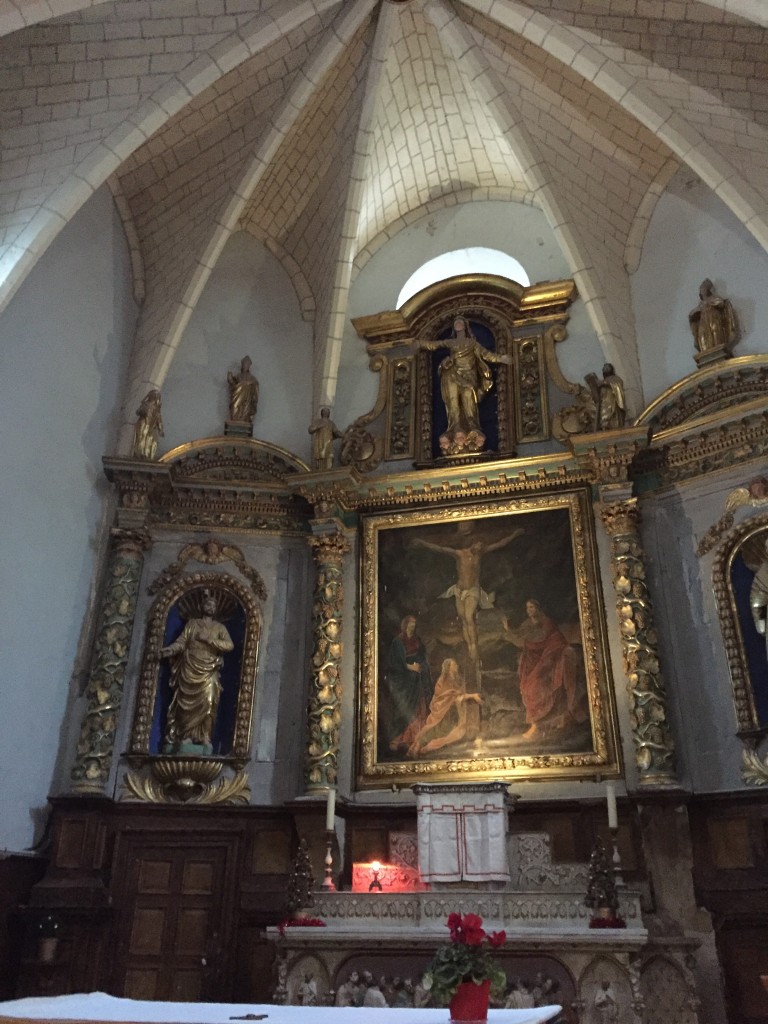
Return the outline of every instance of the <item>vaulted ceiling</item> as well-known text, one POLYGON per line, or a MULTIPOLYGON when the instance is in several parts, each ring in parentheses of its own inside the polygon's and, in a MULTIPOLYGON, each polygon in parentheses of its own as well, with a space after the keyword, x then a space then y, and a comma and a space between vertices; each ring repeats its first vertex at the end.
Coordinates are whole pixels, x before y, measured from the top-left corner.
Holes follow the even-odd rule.
POLYGON ((490 198, 532 203, 543 210, 565 254, 604 350, 636 391, 639 372, 628 284, 656 201, 679 166, 686 165, 715 191, 764 248, 768 249, 768 11, 763 0, 103 0, 0 0, 0 285, 0 301, 6 303, 54 236, 96 188, 109 181, 126 226, 142 308, 131 369, 130 408, 148 386, 161 386, 188 319, 229 235, 243 228, 262 240, 292 276, 304 316, 314 324, 315 397, 324 402, 333 396, 351 279, 378 247, 428 206, 490 198))

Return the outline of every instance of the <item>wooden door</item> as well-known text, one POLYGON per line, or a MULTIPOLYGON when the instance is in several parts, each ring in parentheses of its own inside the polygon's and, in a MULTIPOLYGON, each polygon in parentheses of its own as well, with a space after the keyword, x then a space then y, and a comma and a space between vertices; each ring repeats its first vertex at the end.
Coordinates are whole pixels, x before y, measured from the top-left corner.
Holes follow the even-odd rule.
POLYGON ((231 885, 234 851, 228 844, 187 839, 189 845, 180 846, 179 837, 169 838, 168 842, 142 841, 132 836, 116 861, 123 874, 116 887, 120 892, 114 992, 136 999, 179 1001, 225 1001, 227 996, 228 978, 224 954, 229 943, 232 913, 231 885))

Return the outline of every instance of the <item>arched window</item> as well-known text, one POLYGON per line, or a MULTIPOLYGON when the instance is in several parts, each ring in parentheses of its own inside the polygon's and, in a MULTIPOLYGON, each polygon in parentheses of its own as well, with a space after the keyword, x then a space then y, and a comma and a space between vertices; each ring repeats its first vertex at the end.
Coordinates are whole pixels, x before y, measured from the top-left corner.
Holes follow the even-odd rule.
POLYGON ((526 286, 530 284, 530 280, 525 270, 518 260, 507 254, 498 250, 481 247, 471 247, 444 253, 430 260, 415 271, 402 288, 397 300, 398 310, 410 297, 432 284, 462 274, 476 273, 497 275, 508 278, 526 286))

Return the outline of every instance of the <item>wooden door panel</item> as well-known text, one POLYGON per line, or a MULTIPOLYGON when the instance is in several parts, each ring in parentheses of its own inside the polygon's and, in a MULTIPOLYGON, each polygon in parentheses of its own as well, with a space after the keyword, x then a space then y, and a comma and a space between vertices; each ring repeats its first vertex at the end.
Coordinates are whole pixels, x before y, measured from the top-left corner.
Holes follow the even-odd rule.
POLYGON ((216 881, 214 871, 214 865, 209 861, 194 860, 185 863, 183 868, 182 891, 189 894, 211 894, 214 890, 216 881))
POLYGON ((129 969, 125 976, 124 997, 140 1000, 155 1000, 159 998, 158 993, 159 969, 129 969))
POLYGON ((171 976, 170 993, 168 997, 171 1001, 200 1001, 203 995, 202 974, 198 971, 175 970, 171 976))
POLYGON ((135 907, 128 949, 129 955, 145 955, 160 954, 163 949, 163 938, 166 922, 166 910, 162 908, 135 907))
POLYGON ((178 912, 174 947, 177 955, 205 957, 210 953, 208 940, 212 937, 209 925, 210 915, 206 909, 196 908, 181 908, 178 912))
POLYGON ((203 842, 199 834, 194 837, 194 847, 184 845, 192 838, 168 834, 161 843, 155 835, 151 843, 142 842, 141 837, 131 836, 119 853, 125 881, 120 893, 118 951, 115 970, 115 990, 129 997, 162 1000, 190 1001, 225 999, 226 991, 219 988, 222 976, 226 985, 226 967, 221 958, 220 938, 231 930, 233 887, 227 879, 236 859, 233 843, 203 842))
POLYGON ((143 859, 139 862, 137 891, 144 894, 157 893, 165 894, 169 891, 173 862, 169 859, 161 860, 143 859))

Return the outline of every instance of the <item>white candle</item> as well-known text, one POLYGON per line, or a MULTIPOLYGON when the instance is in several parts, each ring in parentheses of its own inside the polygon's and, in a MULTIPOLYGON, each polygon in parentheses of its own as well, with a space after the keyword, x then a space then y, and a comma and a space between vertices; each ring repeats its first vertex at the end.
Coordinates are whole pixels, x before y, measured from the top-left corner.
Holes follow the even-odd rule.
POLYGON ((329 788, 327 792, 326 817, 326 831, 333 831, 335 824, 335 804, 336 792, 335 788, 329 788))
POLYGON ((606 784, 606 793, 608 816, 608 825, 610 829, 618 829, 618 823, 616 789, 616 785, 613 781, 606 784))

